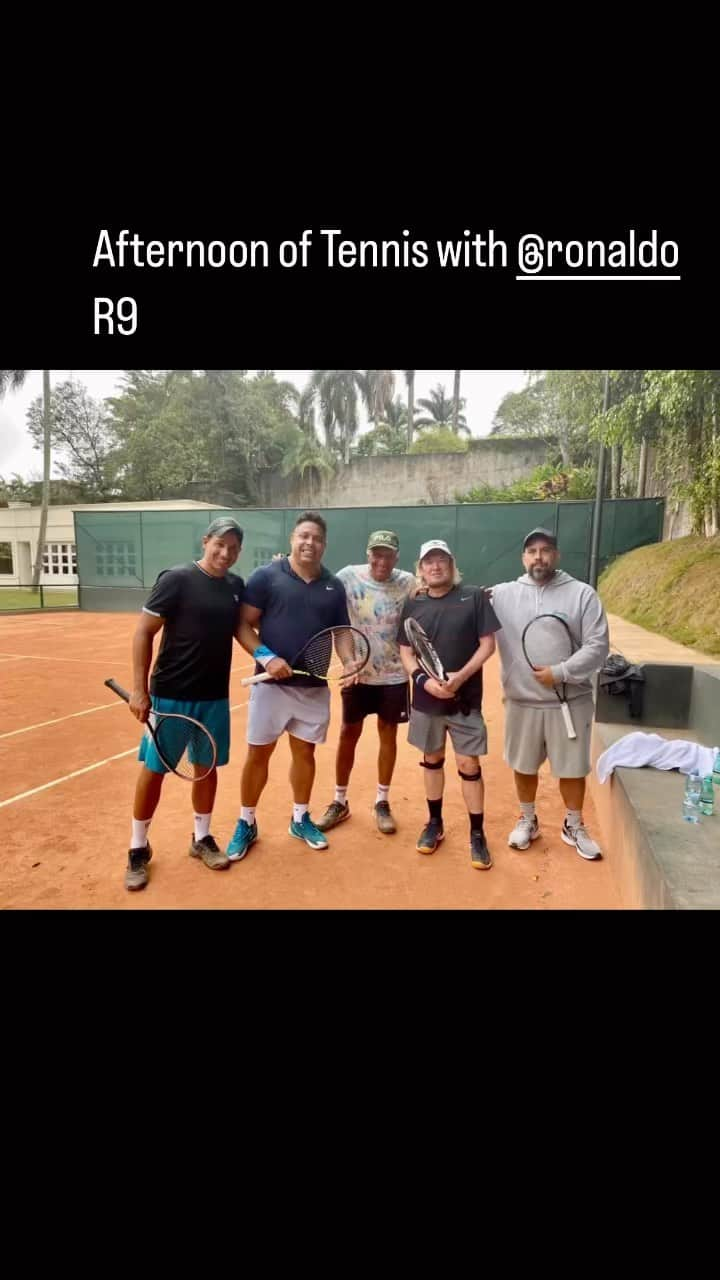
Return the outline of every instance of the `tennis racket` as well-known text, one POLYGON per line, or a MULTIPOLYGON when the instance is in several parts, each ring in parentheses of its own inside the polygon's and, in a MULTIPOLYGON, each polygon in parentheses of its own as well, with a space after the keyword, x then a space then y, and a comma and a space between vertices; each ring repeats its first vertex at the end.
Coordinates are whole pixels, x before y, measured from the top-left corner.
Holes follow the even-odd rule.
MULTIPOLYGON (((165 767, 183 780, 194 782, 202 781, 211 774, 216 765, 217 749, 215 740, 206 727, 196 719, 176 713, 164 713, 151 711, 145 728, 153 740, 158 756, 165 767)), ((108 679, 103 683, 127 704, 130 700, 130 695, 112 679, 108 679)))
POLYGON ((447 677, 442 662, 421 625, 413 618, 407 618, 404 624, 405 635, 411 647, 420 666, 426 675, 445 684, 447 677))
MULTIPOLYGON (((310 676, 330 683, 342 681, 350 676, 358 674, 368 663, 370 656, 370 645, 364 633, 352 626, 340 626, 323 630, 311 638, 290 664, 294 675, 310 676)), ((273 680, 272 674, 264 673, 240 680, 242 686, 253 685, 273 680)))
MULTIPOLYGON (((540 614, 525 627, 522 637, 522 648, 527 662, 533 670, 555 666, 567 661, 577 649, 567 623, 555 614, 540 614)), ((554 691, 560 703, 568 737, 574 741, 577 737, 567 699, 566 685, 563 681, 559 686, 554 686, 554 691)))

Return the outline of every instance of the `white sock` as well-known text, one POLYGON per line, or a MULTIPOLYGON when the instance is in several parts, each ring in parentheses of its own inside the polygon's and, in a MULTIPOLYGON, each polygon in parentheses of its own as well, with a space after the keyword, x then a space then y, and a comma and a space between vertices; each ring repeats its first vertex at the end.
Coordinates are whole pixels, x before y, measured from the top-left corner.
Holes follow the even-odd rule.
POLYGON ((243 806, 241 809, 241 813, 240 818, 246 822, 247 824, 251 826, 255 824, 256 807, 249 807, 243 806))
POLYGON ((570 830, 576 830, 582 823, 582 811, 577 811, 568 809, 566 819, 567 824, 570 830))
POLYGON ((385 786, 378 784, 376 799, 376 804, 381 803, 389 803, 389 796, 390 786, 385 786))
POLYGON ((342 787, 336 786, 335 791, 335 802, 345 805, 347 802, 347 798, 348 786, 342 787))
POLYGON ((136 849, 146 848, 148 843, 148 832, 151 820, 135 820, 133 817, 132 823, 131 848, 136 849))
POLYGON ((535 802, 520 802, 520 808, 523 816, 531 823, 534 821, 536 814, 536 809, 535 802))
POLYGON ((212 813, 204 814, 199 814, 195 813, 194 818, 195 832, 194 837, 197 842, 209 835, 212 813))
POLYGON ((296 823, 301 823, 304 817, 309 811, 309 804, 294 804, 293 809, 293 821, 296 823))

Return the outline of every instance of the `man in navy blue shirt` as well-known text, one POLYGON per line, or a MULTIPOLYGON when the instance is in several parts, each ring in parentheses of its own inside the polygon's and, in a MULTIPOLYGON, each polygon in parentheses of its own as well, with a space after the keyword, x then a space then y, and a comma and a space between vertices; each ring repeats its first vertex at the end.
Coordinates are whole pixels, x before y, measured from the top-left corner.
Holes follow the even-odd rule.
POLYGON ((315 849, 327 849, 328 841, 310 819, 309 807, 315 772, 315 747, 326 740, 330 711, 330 693, 326 682, 307 676, 294 676, 290 665, 312 636, 328 628, 349 625, 345 588, 322 564, 327 538, 327 525, 320 514, 306 511, 298 517, 291 536, 290 555, 254 571, 246 585, 241 622, 259 632, 259 646, 252 648, 238 632, 240 643, 257 658, 259 674, 264 669, 274 679, 252 687, 248 713, 248 754, 241 781, 241 814, 226 854, 231 861, 241 861, 257 838, 256 808, 268 777, 269 760, 282 733, 288 732, 292 759, 290 778, 294 804, 289 834, 315 849))

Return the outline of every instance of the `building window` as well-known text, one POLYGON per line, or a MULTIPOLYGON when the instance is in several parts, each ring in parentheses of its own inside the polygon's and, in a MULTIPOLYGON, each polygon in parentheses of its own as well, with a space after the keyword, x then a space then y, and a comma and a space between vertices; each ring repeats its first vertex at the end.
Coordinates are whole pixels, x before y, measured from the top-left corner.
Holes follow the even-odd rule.
POLYGON ((96 573, 98 577, 137 577, 137 566, 135 546, 134 542, 123 542, 108 541, 96 543, 96 573))
POLYGON ((76 544, 58 543, 45 544, 43 559, 43 574, 60 577, 73 575, 77 573, 76 544))
POLYGON ((5 574, 10 575, 14 573, 12 550, 12 544, 9 542, 0 542, 0 574, 5 574))

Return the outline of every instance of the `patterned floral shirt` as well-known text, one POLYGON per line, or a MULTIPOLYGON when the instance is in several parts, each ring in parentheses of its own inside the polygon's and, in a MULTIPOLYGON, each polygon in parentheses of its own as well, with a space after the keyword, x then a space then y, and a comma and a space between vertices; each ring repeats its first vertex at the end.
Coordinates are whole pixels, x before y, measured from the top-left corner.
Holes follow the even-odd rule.
POLYGON ((414 575, 396 568, 386 582, 378 582, 371 578, 368 564, 345 567, 336 575, 345 587, 350 622, 367 636, 371 651, 369 662, 359 677, 359 682, 371 685, 393 685, 407 683, 407 676, 400 660, 397 633, 403 607, 415 582, 414 575))

